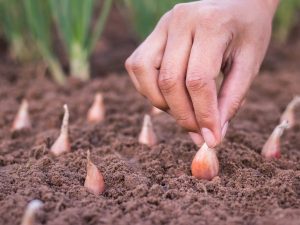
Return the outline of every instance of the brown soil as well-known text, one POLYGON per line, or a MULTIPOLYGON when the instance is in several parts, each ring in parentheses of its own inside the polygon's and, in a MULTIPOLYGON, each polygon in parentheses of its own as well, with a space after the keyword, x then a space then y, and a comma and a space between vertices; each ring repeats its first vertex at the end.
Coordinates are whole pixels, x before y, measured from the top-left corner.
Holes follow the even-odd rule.
MULTIPOLYGON (((37 224, 57 225, 110 224, 220 224, 300 225, 300 138, 300 109, 297 110, 297 125, 282 137, 282 158, 276 161, 268 162, 261 158, 260 151, 264 143, 277 123, 281 113, 294 94, 300 94, 300 78, 297 64, 291 67, 286 66, 273 72, 264 71, 256 80, 249 94, 247 102, 236 118, 230 125, 226 139, 219 149, 219 156, 221 167, 219 177, 211 181, 197 180, 191 176, 190 164, 197 149, 183 130, 166 114, 157 115, 152 119, 160 141, 158 145, 151 148, 138 144, 137 139, 144 114, 150 111, 150 105, 135 91, 128 77, 121 73, 96 78, 88 83, 84 84, 71 80, 67 87, 58 87, 45 77, 43 67, 23 66, 12 63, 2 55, 0 66, 0 218, 0 224, 19 224, 26 205, 31 199, 41 199, 45 204, 37 217, 37 224), (72 140, 72 152, 56 158, 49 154, 49 148, 58 135, 63 111, 62 106, 65 102, 69 105, 71 117, 70 135, 72 140), (91 195, 83 186, 86 173, 86 151, 91 150, 92 160, 103 173, 106 184, 106 189, 102 196, 91 195), (98 125, 88 125, 85 119, 86 113, 93 99, 93 95, 100 90, 104 93, 107 110, 106 121, 98 125), (29 99, 33 129, 11 133, 10 128, 22 97, 29 99)), ((94 69, 94 74, 100 71, 110 71, 112 67, 99 66, 94 69)), ((123 55, 115 61, 122 62, 122 57, 132 48, 128 42, 123 55)), ((108 40, 107 44, 113 46, 108 40)))
MULTIPOLYGON (((190 163, 197 149, 182 130, 165 113, 154 118, 155 129, 160 138, 160 144, 152 148, 138 144, 137 139, 143 115, 150 110, 148 103, 136 93, 127 76, 111 74, 105 78, 98 78, 85 85, 72 80, 66 88, 60 88, 30 68, 21 68, 6 64, 1 66, 0 89, 0 181, 0 224, 19 224, 26 204, 32 199, 40 199, 46 204, 38 217, 39 224, 271 224, 299 224, 300 216, 300 156, 299 145, 300 122, 284 135, 282 145, 282 159, 272 162, 265 162, 260 155, 261 147, 276 124, 281 112, 294 94, 300 94, 300 77, 295 73, 263 73, 256 81, 248 97, 248 101, 238 116, 231 124, 226 139, 220 148, 219 155, 221 166, 220 177, 210 182, 197 180, 190 175, 190 163), (62 103, 68 103, 71 114, 71 124, 72 152, 56 159, 49 154, 49 147, 58 135, 62 114, 62 103), (95 196, 87 192, 83 186, 86 170, 86 161, 85 157, 87 149, 91 150, 93 160, 105 177, 106 190, 102 196, 95 196), (86 124, 85 115, 92 101, 94 93, 99 90, 104 92, 107 109, 107 117, 104 123, 93 126, 86 124), (19 105, 20 99, 25 96, 29 99, 33 126, 32 130, 10 133, 10 126, 19 105)), ((300 118, 299 110, 296 115, 300 118)))

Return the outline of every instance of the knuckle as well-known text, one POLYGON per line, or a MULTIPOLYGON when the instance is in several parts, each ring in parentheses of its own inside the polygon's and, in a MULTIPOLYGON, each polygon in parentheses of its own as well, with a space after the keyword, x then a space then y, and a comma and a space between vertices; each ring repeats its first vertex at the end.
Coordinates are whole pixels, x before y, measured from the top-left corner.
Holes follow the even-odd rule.
POLYGON ((198 116, 200 121, 203 122, 208 123, 214 120, 212 118, 213 113, 211 112, 209 111, 211 110, 207 110, 205 111, 204 111, 200 113, 199 114, 198 116))
POLYGON ((203 127, 212 127, 215 122, 214 116, 213 116, 214 114, 208 110, 205 112, 198 113, 197 118, 198 123, 203 127))
POLYGON ((191 121, 191 117, 184 115, 177 117, 176 120, 177 124, 185 129, 189 131, 197 131, 198 127, 194 125, 192 119, 191 121))
POLYGON ((129 66, 134 73, 136 73, 136 75, 140 75, 139 74, 144 72, 146 69, 146 65, 147 65, 145 61, 142 57, 133 57, 135 58, 129 61, 129 66))
POLYGON ((160 89, 163 94, 168 94, 172 92, 173 92, 177 85, 178 84, 177 79, 171 76, 167 77, 161 76, 163 77, 159 79, 158 84, 160 89))
POLYGON ((240 97, 234 96, 230 97, 232 98, 229 110, 229 114, 231 118, 232 117, 235 116, 239 109, 241 104, 241 100, 240 97))
POLYGON ((206 28, 210 31, 212 32, 223 33, 227 31, 226 26, 227 28, 227 24, 231 21, 231 16, 222 9, 221 9, 217 6, 213 5, 209 5, 201 8, 199 13, 200 17, 200 21, 199 26, 202 28, 206 28))
POLYGON ((189 117, 184 115, 183 115, 176 117, 176 121, 181 125, 186 123, 189 119, 189 117))
POLYGON ((200 77, 191 77, 186 80, 186 86, 189 91, 193 92, 201 90, 208 86, 208 80, 206 78, 200 77))
POLYGON ((221 12, 220 11, 217 6, 211 5, 207 5, 202 7, 199 9, 199 15, 201 16, 202 20, 207 21, 216 21, 216 19, 220 17, 221 12))
POLYGON ((126 59, 125 64, 124 64, 127 71, 131 70, 132 65, 131 67, 132 64, 131 57, 130 57, 126 59))
POLYGON ((132 63, 131 66, 132 71, 137 75, 141 73, 145 70, 145 66, 142 62, 136 61, 132 63))
POLYGON ((186 7, 184 6, 187 6, 183 3, 178 3, 180 4, 177 4, 173 7, 172 12, 172 14, 175 18, 182 19, 182 17, 186 12, 186 7))

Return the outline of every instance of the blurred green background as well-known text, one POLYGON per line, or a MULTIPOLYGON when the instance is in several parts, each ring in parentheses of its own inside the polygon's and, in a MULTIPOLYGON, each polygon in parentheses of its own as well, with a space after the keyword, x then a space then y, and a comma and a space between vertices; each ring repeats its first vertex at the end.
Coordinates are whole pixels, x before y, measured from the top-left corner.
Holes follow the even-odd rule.
MULTIPOLYGON (((64 84, 66 81, 66 72, 76 78, 84 81, 90 79, 90 58, 101 35, 112 7, 116 9, 120 9, 130 22, 130 25, 135 34, 137 40, 141 41, 151 32, 162 15, 176 4, 190 1, 170 0, 103 0, 101 1, 91 0, 0 0, 0 34, 6 41, 9 45, 9 55, 14 60, 23 63, 42 58, 48 67, 55 81, 59 84, 64 84), (53 49, 56 41, 55 34, 59 39, 68 57, 69 71, 64 70, 57 54, 53 49)), ((282 0, 274 20, 273 41, 283 45, 288 41, 294 26, 299 19, 300 0, 282 0)))

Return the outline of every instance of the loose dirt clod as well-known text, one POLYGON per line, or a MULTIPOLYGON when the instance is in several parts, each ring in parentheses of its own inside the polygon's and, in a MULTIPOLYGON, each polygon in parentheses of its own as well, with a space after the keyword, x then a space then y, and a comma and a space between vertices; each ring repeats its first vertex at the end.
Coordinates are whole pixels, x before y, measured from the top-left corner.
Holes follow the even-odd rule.
POLYGON ((204 143, 200 149, 198 151, 193 159, 191 167, 192 175, 197 178, 200 179, 212 180, 218 174, 219 170, 219 162, 215 150, 208 147, 206 143, 204 143))
POLYGON ((65 103, 64 108, 64 115, 62 123, 61 130, 59 137, 56 140, 52 146, 50 150, 55 156, 58 156, 66 152, 70 152, 71 151, 71 147, 69 139, 68 131, 69 121, 69 113, 67 105, 65 103))
POLYGON ((89 191, 90 192, 96 195, 98 195, 104 192, 105 186, 104 179, 102 175, 98 169, 95 164, 93 164, 90 158, 90 151, 87 151, 87 173, 84 185, 89 191))
POLYGON ((88 112, 87 117, 87 121, 92 124, 95 124, 100 122, 104 120, 105 116, 105 108, 103 100, 103 96, 101 93, 97 93, 95 96, 94 101, 91 107, 88 112))
POLYGON ((278 126, 276 126, 271 135, 264 145, 261 153, 263 157, 267 159, 268 160, 274 159, 278 159, 281 157, 280 142, 280 138, 282 135, 285 129, 288 129, 289 125, 287 120, 283 120, 278 126))
POLYGON ((14 120, 12 127, 12 131, 21 130, 21 129, 30 128, 31 126, 31 122, 29 114, 29 105, 27 100, 25 99, 24 98, 21 104, 17 114, 14 120))
POLYGON ((144 117, 142 129, 139 135, 139 143, 147 145, 150 147, 156 144, 157 144, 157 138, 155 133, 153 127, 151 120, 151 118, 147 113, 144 117))
POLYGON ((22 220, 21 225, 34 225, 35 215, 38 210, 43 206, 43 203, 39 200, 32 200, 27 206, 23 217, 22 220))
POLYGON ((295 108, 300 102, 300 96, 295 96, 292 100, 287 106, 280 119, 280 122, 287 121, 288 121, 288 129, 292 128, 295 124, 295 111, 294 113, 295 108))

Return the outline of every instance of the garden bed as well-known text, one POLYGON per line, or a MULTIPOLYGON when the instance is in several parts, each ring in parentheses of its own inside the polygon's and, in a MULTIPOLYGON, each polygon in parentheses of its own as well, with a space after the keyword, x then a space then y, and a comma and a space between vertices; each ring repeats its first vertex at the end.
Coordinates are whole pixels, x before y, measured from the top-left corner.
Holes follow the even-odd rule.
MULTIPOLYGON (((137 93, 129 79, 122 69, 124 59, 134 47, 135 43, 128 33, 128 29, 120 23, 120 18, 112 14, 105 37, 97 46, 96 53, 92 60, 93 80, 83 83, 70 79, 65 87, 60 87, 53 83, 41 65, 30 65, 24 66, 14 63, 1 53, 0 62, 0 225, 20 224, 26 205, 33 199, 39 199, 45 204, 37 216, 36 224, 58 225, 113 224, 218 224, 297 225, 300 220, 300 107, 296 109, 297 124, 282 136, 282 158, 275 161, 265 161, 260 154, 261 148, 278 122, 281 114, 292 97, 300 92, 299 62, 289 62, 299 57, 296 45, 290 45, 282 51, 272 46, 261 74, 255 81, 243 108, 231 123, 225 140, 218 148, 218 155, 220 162, 220 175, 211 181, 198 180, 191 176, 190 166, 197 149, 188 136, 167 114, 160 114, 153 117, 154 128, 159 138, 159 144, 150 148, 138 143, 137 138, 140 131, 144 114, 150 112, 151 107, 147 101, 137 93), (70 124, 71 152, 58 157, 51 156, 49 149, 59 134, 64 103, 69 105, 70 115, 70 124), (102 195, 96 196, 88 192, 84 186, 86 171, 86 151, 91 150, 91 158, 104 176, 106 188, 102 195), (86 121, 86 114, 94 98, 94 94, 99 91, 103 92, 107 115, 103 123, 96 125, 89 125, 86 121), (23 97, 28 99, 33 128, 16 132, 10 132, 11 125, 23 97)), ((1 49, 5 49, 5 44, 1 44, 1 49)))
POLYGON ((66 87, 58 87, 43 75, 43 68, 30 66, 22 67, 9 62, 0 64, 0 186, 0 224, 19 224, 26 205, 31 199, 39 199, 45 203, 37 218, 38 224, 201 224, 299 224, 300 216, 300 138, 300 113, 297 109, 297 123, 295 127, 284 134, 282 145, 282 158, 276 161, 268 162, 262 159, 260 153, 262 146, 277 123, 281 113, 294 94, 300 94, 300 76, 295 72, 263 72, 256 80, 245 105, 237 117, 230 125, 225 142, 219 147, 220 175, 212 181, 203 181, 192 178, 190 170, 190 164, 197 149, 183 130, 166 114, 157 115, 153 119, 154 126, 160 140, 157 146, 149 148, 138 143, 137 138, 144 114, 150 111, 150 106, 145 99, 138 94, 125 74, 113 74, 95 79, 86 84, 71 80, 66 87), (70 135, 72 142, 72 152, 56 158, 49 154, 49 148, 58 135, 63 112, 62 107, 64 103, 68 104, 70 111, 70 135), (90 149, 92 159, 103 174, 106 184, 105 193, 97 197, 87 191, 83 186, 86 173, 86 151, 90 149), (107 111, 106 121, 98 125, 87 125, 86 114, 95 93, 99 90, 103 92, 107 111), (22 97, 28 98, 33 125, 33 129, 11 133, 10 128, 22 97))

